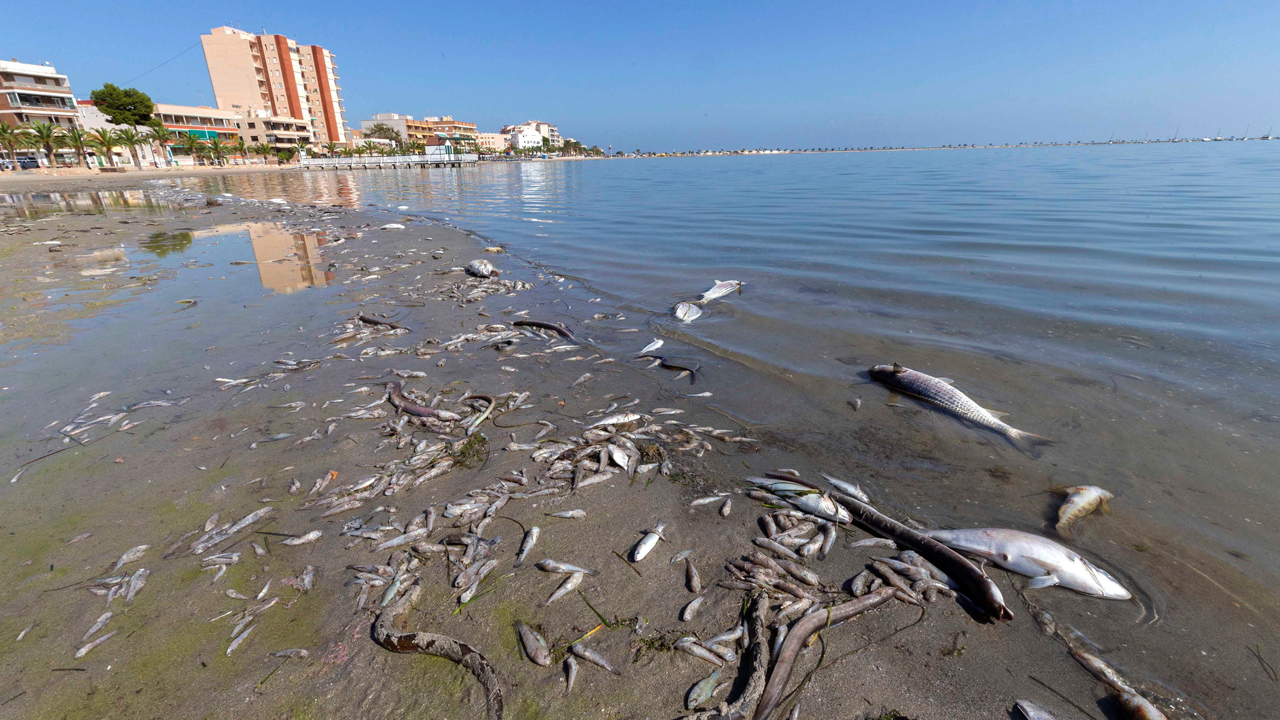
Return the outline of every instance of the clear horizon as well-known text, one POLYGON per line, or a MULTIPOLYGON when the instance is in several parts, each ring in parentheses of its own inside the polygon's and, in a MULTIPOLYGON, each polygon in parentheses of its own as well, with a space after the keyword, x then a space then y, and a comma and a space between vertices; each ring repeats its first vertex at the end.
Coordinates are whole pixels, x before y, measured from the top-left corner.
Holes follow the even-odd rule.
POLYGON ((30 5, 10 9, 6 18, 15 29, 0 56, 33 63, 50 62, 69 77, 78 99, 107 82, 140 88, 157 102, 212 106, 214 101, 198 37, 221 24, 286 35, 301 43, 322 45, 337 55, 349 126, 378 112, 455 116, 488 132, 533 118, 555 123, 565 136, 617 150, 676 151, 701 149, 896 146, 1092 141, 1268 134, 1280 121, 1280 99, 1274 77, 1280 54, 1271 32, 1280 18, 1280 6, 1252 4, 1217 9, 1183 2, 1116 7, 1095 2, 1029 6, 999 3, 964 9, 934 2, 903 8, 817 4, 780 11, 762 4, 655 5, 643 8, 569 4, 519 20, 496 14, 434 19, 430 9, 401 3, 360 12, 334 2, 308 6, 308 13, 232 0, 215 9, 197 8, 171 19, 171 6, 148 1, 131 4, 127 13, 98 3, 68 3, 54 24, 30 5))

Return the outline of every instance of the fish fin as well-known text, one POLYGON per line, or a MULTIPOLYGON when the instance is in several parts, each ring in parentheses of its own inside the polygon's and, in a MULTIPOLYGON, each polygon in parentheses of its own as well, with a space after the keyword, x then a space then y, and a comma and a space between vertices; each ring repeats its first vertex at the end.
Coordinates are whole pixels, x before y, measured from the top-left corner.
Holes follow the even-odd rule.
POLYGON ((1029 578, 1028 587, 1031 589, 1038 589, 1052 586, 1058 584, 1058 578, 1053 574, 1052 573, 1041 576, 1029 578))
POLYGON ((901 395, 896 392, 891 392, 885 402, 885 405, 891 407, 903 407, 900 401, 901 395))
POLYGON ((1104 499, 1100 501, 1099 507, 1101 511, 1105 514, 1110 514, 1111 510, 1108 505, 1107 500, 1104 499))
POLYGON ((901 374, 907 370, 895 361, 892 365, 892 369, 895 374, 901 374))
POLYGON ((987 412, 993 416, 998 419, 1002 419, 1009 416, 1011 414, 1008 412, 995 410, 984 408, 987 412))
POLYGON ((1060 522, 1055 527, 1056 530, 1063 539, 1069 541, 1073 541, 1074 539, 1071 533, 1069 524, 1065 524, 1060 522))
POLYGON ((955 381, 953 379, 946 377, 937 377, 936 379, 949 385, 954 385, 955 381))

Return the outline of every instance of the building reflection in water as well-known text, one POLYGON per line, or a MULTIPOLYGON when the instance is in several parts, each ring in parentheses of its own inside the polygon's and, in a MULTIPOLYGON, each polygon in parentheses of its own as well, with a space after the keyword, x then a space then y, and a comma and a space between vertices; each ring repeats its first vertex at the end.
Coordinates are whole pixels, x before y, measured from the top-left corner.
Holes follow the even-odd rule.
POLYGON ((333 272, 322 268, 324 261, 319 250, 331 242, 325 233, 289 233, 276 223, 245 223, 234 225, 223 225, 193 233, 195 237, 224 237, 239 233, 248 234, 262 286, 276 293, 287 294, 303 289, 328 286, 336 278, 333 272))

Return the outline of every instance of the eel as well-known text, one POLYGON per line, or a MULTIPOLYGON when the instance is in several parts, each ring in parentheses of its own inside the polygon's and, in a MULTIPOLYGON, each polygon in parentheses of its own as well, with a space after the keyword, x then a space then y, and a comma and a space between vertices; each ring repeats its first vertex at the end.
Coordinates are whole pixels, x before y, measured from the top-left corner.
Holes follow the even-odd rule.
POLYGON ((561 324, 552 323, 534 320, 517 320, 511 324, 516 327, 529 327, 553 332, 572 342, 581 344, 574 334, 561 324))
POLYGON ((958 585, 957 589, 978 608, 995 620, 1008 621, 1013 619, 1013 613, 1005 604, 999 588, 971 562, 947 546, 888 517, 872 507, 848 495, 832 490, 829 496, 849 511, 857 522, 893 540, 900 546, 910 547, 931 563, 940 569, 958 585))
POLYGON ((380 613, 373 626, 374 641, 389 651, 399 653, 418 653, 442 657, 459 664, 472 673, 484 688, 488 720, 503 720, 504 703, 501 685, 495 670, 488 660, 475 648, 447 636, 428 632, 401 632, 394 627, 395 621, 413 605, 421 593, 421 586, 416 579, 409 590, 397 601, 380 613))
POLYGON ((804 616, 792 625, 774 661, 774 665, 752 720, 766 720, 782 699, 800 651, 814 634, 825 628, 848 619, 886 603, 894 597, 897 591, 892 587, 884 587, 852 601, 804 616))
POLYGON ((428 407, 412 401, 403 395, 401 382, 396 381, 387 384, 388 399, 395 408, 408 414, 420 417, 431 417, 447 421, 458 421, 461 417, 452 412, 428 407))
POLYGON ((680 720, 742 720, 765 688, 770 662, 764 615, 769 601, 765 593, 758 591, 753 595, 748 621, 749 635, 752 641, 743 657, 743 667, 750 666, 751 670, 747 683, 740 696, 731 703, 725 702, 715 709, 698 712, 684 717, 680 720))
POLYGON ((360 322, 371 325, 387 327, 394 329, 409 330, 409 329, 397 323, 383 320, 371 317, 364 314, 360 314, 356 317, 360 322))
POLYGON ((690 375, 691 384, 696 384, 697 374, 701 369, 701 365, 698 361, 688 358, 673 356, 667 356, 648 353, 637 355, 637 359, 650 359, 658 361, 661 366, 667 369, 687 371, 690 375))

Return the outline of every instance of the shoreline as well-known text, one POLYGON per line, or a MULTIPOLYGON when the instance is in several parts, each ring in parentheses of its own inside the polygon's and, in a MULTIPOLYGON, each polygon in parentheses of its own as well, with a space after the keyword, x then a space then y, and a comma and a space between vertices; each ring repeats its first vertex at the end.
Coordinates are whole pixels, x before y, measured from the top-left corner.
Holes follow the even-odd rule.
MULTIPOLYGON (((606 569, 599 578, 583 586, 592 605, 553 606, 544 613, 536 605, 557 584, 527 569, 496 595, 515 594, 485 611, 481 600, 456 618, 438 586, 440 567, 430 577, 437 586, 417 608, 435 628, 482 647, 516 689, 513 705, 536 699, 534 707, 575 718, 601 713, 627 717, 639 701, 658 714, 679 715, 677 705, 689 685, 707 672, 698 662, 678 654, 645 652, 689 628, 714 634, 733 617, 740 599, 732 592, 710 591, 698 623, 680 623, 675 616, 692 595, 681 589, 683 566, 669 566, 665 559, 679 547, 693 549, 708 585, 724 577, 720 559, 748 551, 760 511, 739 493, 744 475, 780 467, 797 467, 814 479, 817 463, 765 439, 759 452, 713 452, 695 458, 668 448, 681 461, 673 480, 646 481, 644 487, 613 481, 575 496, 571 503, 586 510, 588 520, 545 524, 542 549, 550 556, 606 569), (510 637, 509 621, 516 618, 539 623, 549 636, 571 636, 591 629, 597 609, 608 617, 648 617, 653 632, 633 637, 626 627, 604 633, 599 648, 615 661, 632 656, 620 681, 585 668, 573 695, 566 697, 557 669, 537 670, 523 659, 510 637), (611 557, 610 551, 626 552, 647 524, 660 519, 671 520, 676 539, 660 548, 665 553, 634 571, 611 557), (688 501, 712 491, 732 493, 735 510, 727 517, 718 517, 713 508, 689 509, 688 501)), ((652 374, 626 361, 623 346, 644 344, 645 334, 630 332, 636 323, 610 324, 608 317, 584 331, 587 321, 560 313, 555 303, 575 288, 529 261, 505 255, 481 255, 475 234, 383 209, 333 211, 290 204, 287 210, 258 202, 230 201, 221 206, 194 210, 201 222, 287 220, 298 228, 328 224, 347 241, 330 249, 326 259, 340 261, 339 282, 377 273, 328 299, 340 305, 311 329, 331 331, 356 312, 387 313, 412 330, 408 339, 419 340, 415 354, 392 353, 388 360, 324 359, 326 365, 308 376, 305 398, 314 403, 347 390, 346 383, 376 385, 368 376, 373 367, 404 368, 426 373, 429 379, 408 381, 437 387, 449 380, 493 392, 490 385, 509 392, 538 388, 546 396, 531 414, 574 432, 573 416, 603 408, 619 393, 640 400, 647 409, 674 403, 685 412, 674 419, 723 428, 726 420, 697 401, 672 399, 670 378, 652 374), (421 342, 425 336, 448 337, 494 323, 507 323, 522 310, 535 317, 571 323, 614 351, 604 353, 617 362, 591 366, 547 351, 556 344, 523 339, 532 357, 515 360, 494 358, 494 352, 464 342, 456 351, 432 352, 441 345, 421 342), (473 303, 435 301, 433 283, 448 285, 461 279, 455 276, 432 277, 422 267, 458 266, 475 257, 490 259, 508 272, 503 275, 530 284, 508 301, 503 293, 473 303), (386 221, 403 223, 406 230, 374 230, 386 221), (588 371, 596 377, 576 387, 573 379, 588 371), (341 258, 347 251, 356 253, 357 261, 341 258)), ((998 579, 1020 622, 1007 626, 976 625, 960 608, 942 601, 923 627, 910 632, 914 613, 903 606, 860 620, 850 629, 829 632, 835 650, 853 651, 864 642, 872 643, 867 667, 846 659, 835 674, 816 677, 803 699, 807 714, 859 717, 891 709, 913 717, 991 717, 1033 690, 1022 678, 992 670, 1035 666, 1037 675, 1088 704, 1098 688, 1029 622, 1006 577, 998 579), (877 639, 893 632, 896 638, 891 645, 877 645, 877 639), (860 697, 847 696, 845 686, 858 687, 860 697)), ((337 531, 345 517, 321 522, 314 510, 305 521, 290 513, 276 530, 296 533, 313 526, 324 529, 324 539, 306 556, 319 566, 320 585, 302 597, 310 611, 324 615, 307 667, 276 677, 289 688, 254 699, 259 713, 265 714, 265 705, 316 692, 336 704, 315 708, 323 714, 342 706, 341 692, 365 695, 370 687, 383 687, 404 710, 412 707, 416 679, 406 675, 408 664, 373 646, 364 632, 369 618, 350 619, 351 599, 337 588, 350 576, 341 565, 356 556, 340 548, 337 531), (341 665, 346 676, 326 675, 341 665), (344 658, 334 664, 317 658, 344 658)), ((407 515, 430 502, 454 500, 517 468, 533 467, 526 452, 494 450, 479 470, 451 471, 419 489, 390 498, 407 515)), ((295 506, 280 484, 235 485, 223 495, 209 493, 209 485, 195 495, 177 478, 168 481, 189 506, 181 514, 189 527, 215 509, 237 517, 258 506, 262 494, 295 506)), ((369 473, 358 468, 367 462, 385 463, 389 456, 371 452, 377 420, 369 420, 359 432, 373 437, 353 447, 339 439, 328 446, 301 472, 307 481, 335 468, 340 478, 353 480, 369 473)), ((851 578, 866 555, 837 549, 833 556, 814 566, 831 583, 851 578)), ((206 388, 192 398, 208 401, 190 421, 203 423, 225 411, 227 395, 206 388)), ((464 695, 471 680, 436 664, 423 691, 462 686, 464 695)), ((508 512, 524 523, 548 523, 538 500, 511 502, 508 512)), ((266 666, 231 669, 221 682, 202 686, 224 689, 253 680, 266 666)), ((294 342, 297 358, 328 354, 327 339, 294 342)), ((276 431, 279 411, 266 411, 257 393, 281 392, 264 387, 241 402, 258 404, 257 411, 274 419, 264 424, 276 431)), ((510 538, 502 544, 503 574, 520 535, 509 525, 500 531, 510 538)), ((538 427, 532 419, 509 440, 525 443, 538 427)), ((180 560, 155 566, 171 575, 191 571, 180 560)), ((1041 692, 1035 700, 1066 715, 1068 708, 1041 692)), ((493 429, 492 446, 505 445, 508 431, 493 429)), ((234 568, 228 579, 245 585, 244 568, 234 568)), ((243 482, 258 471, 239 467, 233 475, 243 482)), ((187 215, 165 225, 178 228, 190 223, 193 216, 187 215)), ((196 649, 222 659, 222 646, 196 649)), ((379 347, 406 347, 395 335, 379 347)), ((175 522, 166 529, 172 535, 190 528, 175 522)), ((276 468, 295 462, 282 450, 276 468)), ((61 632, 79 638, 81 622, 61 632)), ((21 483, 46 482, 34 471, 21 483)), ((203 455, 220 460, 224 445, 203 455)), ((206 607, 213 602, 205 597, 186 600, 206 607)), ((238 417, 226 427, 233 432, 245 423, 238 417)), ((163 462, 167 451, 151 450, 156 462, 163 462)), ((38 576, 28 576, 24 588, 43 582, 38 576)), ((258 354, 262 364, 272 361, 266 348, 258 354)), ((377 397, 365 393, 358 404, 364 405, 377 397)), ((1089 600, 1053 597, 1080 605, 1089 600)), ((253 574, 282 575, 277 571, 261 570, 253 574)), ((240 706, 224 699, 226 710, 240 706)), ((76 605, 98 607, 79 599, 76 605)), ((802 662, 817 660, 809 653, 802 662)))

